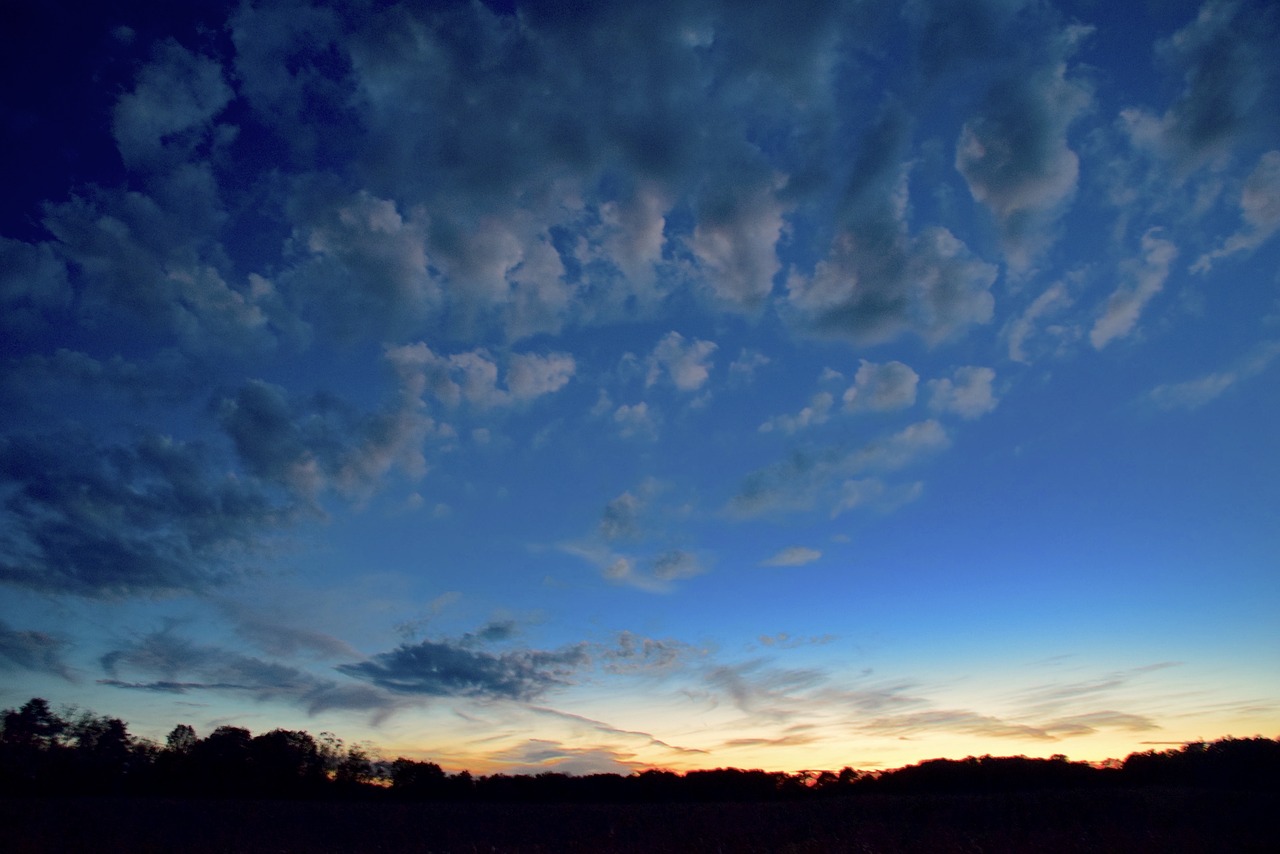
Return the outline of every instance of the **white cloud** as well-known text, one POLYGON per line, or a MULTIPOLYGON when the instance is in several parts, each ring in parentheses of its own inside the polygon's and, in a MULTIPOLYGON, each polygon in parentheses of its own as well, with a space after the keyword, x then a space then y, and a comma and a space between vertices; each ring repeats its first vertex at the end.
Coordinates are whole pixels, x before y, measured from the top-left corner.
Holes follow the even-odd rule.
POLYGON ((785 567, 801 566, 816 561, 822 557, 822 552, 811 548, 800 546, 792 546, 782 550, 762 562, 761 566, 785 567))
POLYGON ((709 378, 711 369, 710 358, 717 348, 716 343, 696 339, 688 342, 679 332, 671 331, 659 342, 647 360, 646 386, 652 386, 665 374, 680 391, 695 391, 704 385, 709 378))
POLYGON ((779 415, 769 419, 760 425, 759 431, 767 433, 776 430, 789 435, 812 425, 825 423, 828 419, 834 402, 834 396, 827 392, 819 392, 813 396, 809 405, 805 407, 795 415, 779 415))
POLYGON ((773 278, 780 268, 775 249, 783 227, 782 208, 773 194, 779 181, 742 187, 742 177, 738 176, 726 189, 704 205, 690 243, 694 254, 709 271, 708 282, 713 292, 724 301, 750 309, 758 306, 772 292, 773 278))
POLYGON ((945 430, 938 421, 931 419, 912 424, 883 440, 868 445, 851 455, 849 462, 854 470, 892 470, 904 467, 924 455, 936 452, 949 446, 950 440, 945 430))
POLYGON ((811 511, 820 507, 833 509, 835 514, 859 505, 870 503, 889 510, 917 495, 920 486, 890 487, 868 474, 896 471, 948 447, 951 441, 941 423, 930 419, 909 425, 899 431, 850 451, 831 448, 814 453, 795 451, 783 460, 755 471, 746 477, 726 509, 730 517, 743 518, 811 511))
POLYGON ((568 383, 576 371, 576 364, 572 356, 562 353, 542 354, 514 354, 510 360, 506 379, 508 387, 513 397, 518 400, 526 400, 557 391, 568 383))
POLYGON ((1044 291, 1017 317, 1008 326, 1008 347, 1009 357, 1012 361, 1028 364, 1031 360, 1026 351, 1027 341, 1037 334, 1037 323, 1042 319, 1072 305, 1073 300, 1064 282, 1055 282, 1044 291))
POLYGON ((738 357, 730 364, 729 369, 731 376, 740 377, 748 381, 754 378, 755 372, 760 368, 771 363, 772 359, 757 351, 743 348, 738 357))
POLYGON ((947 378, 931 380, 928 384, 931 394, 929 406, 933 411, 954 413, 965 419, 974 419, 994 409, 998 402, 991 387, 996 374, 993 369, 986 367, 965 366, 955 369, 952 380, 947 378))
POLYGON ((1280 150, 1273 150, 1265 153, 1245 180, 1240 199, 1240 208, 1245 227, 1228 237, 1220 248, 1201 256, 1191 268, 1192 272, 1208 272, 1214 260, 1234 254, 1253 250, 1270 238, 1280 227, 1280 150))
POLYGON ((882 412, 905 408, 914 404, 919 377, 910 367, 899 361, 877 364, 863 359, 860 363, 854 382, 843 394, 844 409, 851 411, 875 411, 882 412))
POLYGON ((514 354, 509 357, 505 378, 506 388, 499 386, 499 365, 487 350, 479 349, 446 356, 434 353, 424 342, 386 348, 386 354, 407 390, 416 396, 430 394, 448 406, 457 406, 464 402, 482 409, 507 406, 556 392, 567 384, 577 370, 573 357, 561 353, 541 354, 514 354))
POLYGON ((1163 287, 1172 262, 1178 254, 1176 246, 1171 242, 1157 236, 1159 229, 1152 228, 1142 236, 1142 258, 1129 260, 1122 267, 1122 272, 1128 281, 1117 288, 1108 300, 1101 315, 1096 321, 1090 333, 1090 340, 1095 349, 1101 349, 1114 340, 1129 335, 1134 328, 1144 307, 1163 287))
POLYGON ((1197 409, 1212 401, 1240 382, 1266 370, 1274 359, 1280 355, 1280 342, 1269 341, 1260 346, 1250 355, 1230 370, 1209 373, 1186 381, 1159 385, 1148 393, 1147 399, 1161 409, 1197 409))
POLYGON ((620 435, 626 438, 632 438, 657 439, 657 422, 655 414, 650 411, 646 402, 642 401, 635 404, 620 404, 614 412, 613 419, 618 426, 620 435))

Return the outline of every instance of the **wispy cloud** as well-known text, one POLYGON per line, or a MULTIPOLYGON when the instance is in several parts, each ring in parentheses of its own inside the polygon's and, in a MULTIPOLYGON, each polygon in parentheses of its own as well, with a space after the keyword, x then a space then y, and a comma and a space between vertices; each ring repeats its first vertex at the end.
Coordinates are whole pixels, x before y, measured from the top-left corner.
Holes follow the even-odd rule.
POLYGON ((822 552, 814 549, 802 546, 791 546, 778 552, 771 557, 761 562, 761 566, 782 567, 802 566, 818 560, 822 557, 822 552))
POLYGON ((13 671, 20 670, 53 674, 71 680, 71 671, 63 656, 70 646, 67 639, 56 634, 39 631, 14 629, 0 619, 0 669, 13 671))
POLYGON ((1280 342, 1268 341, 1259 346, 1248 356, 1231 369, 1207 374, 1185 381, 1161 384, 1150 390, 1146 396, 1147 400, 1159 408, 1167 410, 1180 409, 1194 410, 1206 405, 1238 384, 1264 372, 1280 353, 1280 342))

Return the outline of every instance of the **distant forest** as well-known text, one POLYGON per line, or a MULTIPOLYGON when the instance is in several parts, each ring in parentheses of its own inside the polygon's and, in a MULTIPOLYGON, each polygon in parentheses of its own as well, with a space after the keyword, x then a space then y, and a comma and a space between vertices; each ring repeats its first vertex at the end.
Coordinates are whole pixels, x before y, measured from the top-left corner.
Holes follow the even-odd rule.
POLYGON ((347 745, 331 734, 279 729, 253 736, 246 728, 222 725, 201 739, 190 725, 175 725, 163 745, 130 734, 123 720, 75 710, 54 711, 45 700, 35 697, 17 709, 4 710, 0 742, 0 795, 156 795, 165 796, 555 803, 655 803, 794 800, 858 794, 987 793, 1106 788, 1183 787, 1263 791, 1280 790, 1280 741, 1259 737, 1188 743, 1179 748, 1133 753, 1124 760, 1094 765, 1057 756, 1048 759, 986 756, 960 760, 934 759, 897 769, 782 772, 728 768, 685 772, 648 770, 628 775, 605 773, 576 776, 553 772, 530 775, 447 773, 436 763, 399 758, 387 761, 367 747, 347 745))

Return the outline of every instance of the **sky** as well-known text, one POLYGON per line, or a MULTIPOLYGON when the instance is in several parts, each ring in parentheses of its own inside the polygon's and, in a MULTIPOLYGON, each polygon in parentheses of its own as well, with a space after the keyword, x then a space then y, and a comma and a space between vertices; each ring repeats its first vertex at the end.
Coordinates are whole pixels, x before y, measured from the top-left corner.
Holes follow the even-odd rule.
POLYGON ((6 3, 1 76, 4 150, 0 212, 0 708, 36 697, 126 719, 133 733, 162 740, 172 725, 307 729, 473 773, 620 772, 651 768, 871 769, 984 754, 1103 759, 1198 739, 1280 735, 1280 61, 1280 8, 1265 2, 962 0, 955 2, 412 2, 66 3, 6 3))

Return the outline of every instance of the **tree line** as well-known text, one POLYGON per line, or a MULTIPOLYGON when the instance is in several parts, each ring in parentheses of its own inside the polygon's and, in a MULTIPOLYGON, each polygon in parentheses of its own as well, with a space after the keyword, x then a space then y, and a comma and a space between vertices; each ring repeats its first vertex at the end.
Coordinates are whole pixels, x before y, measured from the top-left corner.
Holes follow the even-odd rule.
POLYGON ((119 794, 209 797, 335 798, 507 802, 672 802, 784 800, 870 793, 975 793, 1069 789, 1164 786, 1268 790, 1280 789, 1280 741, 1261 737, 1224 739, 1132 754, 1127 759, 1095 765, 1065 758, 971 757, 961 760, 935 759, 893 770, 776 772, 725 768, 678 773, 657 768, 627 775, 605 773, 578 775, 550 772, 528 775, 447 773, 437 763, 401 758, 386 760, 364 745, 348 745, 331 734, 279 729, 256 735, 239 726, 219 726, 202 739, 189 724, 175 725, 163 745, 132 735, 121 719, 70 710, 55 712, 43 698, 33 698, 17 709, 3 710, 0 732, 0 795, 119 794))

